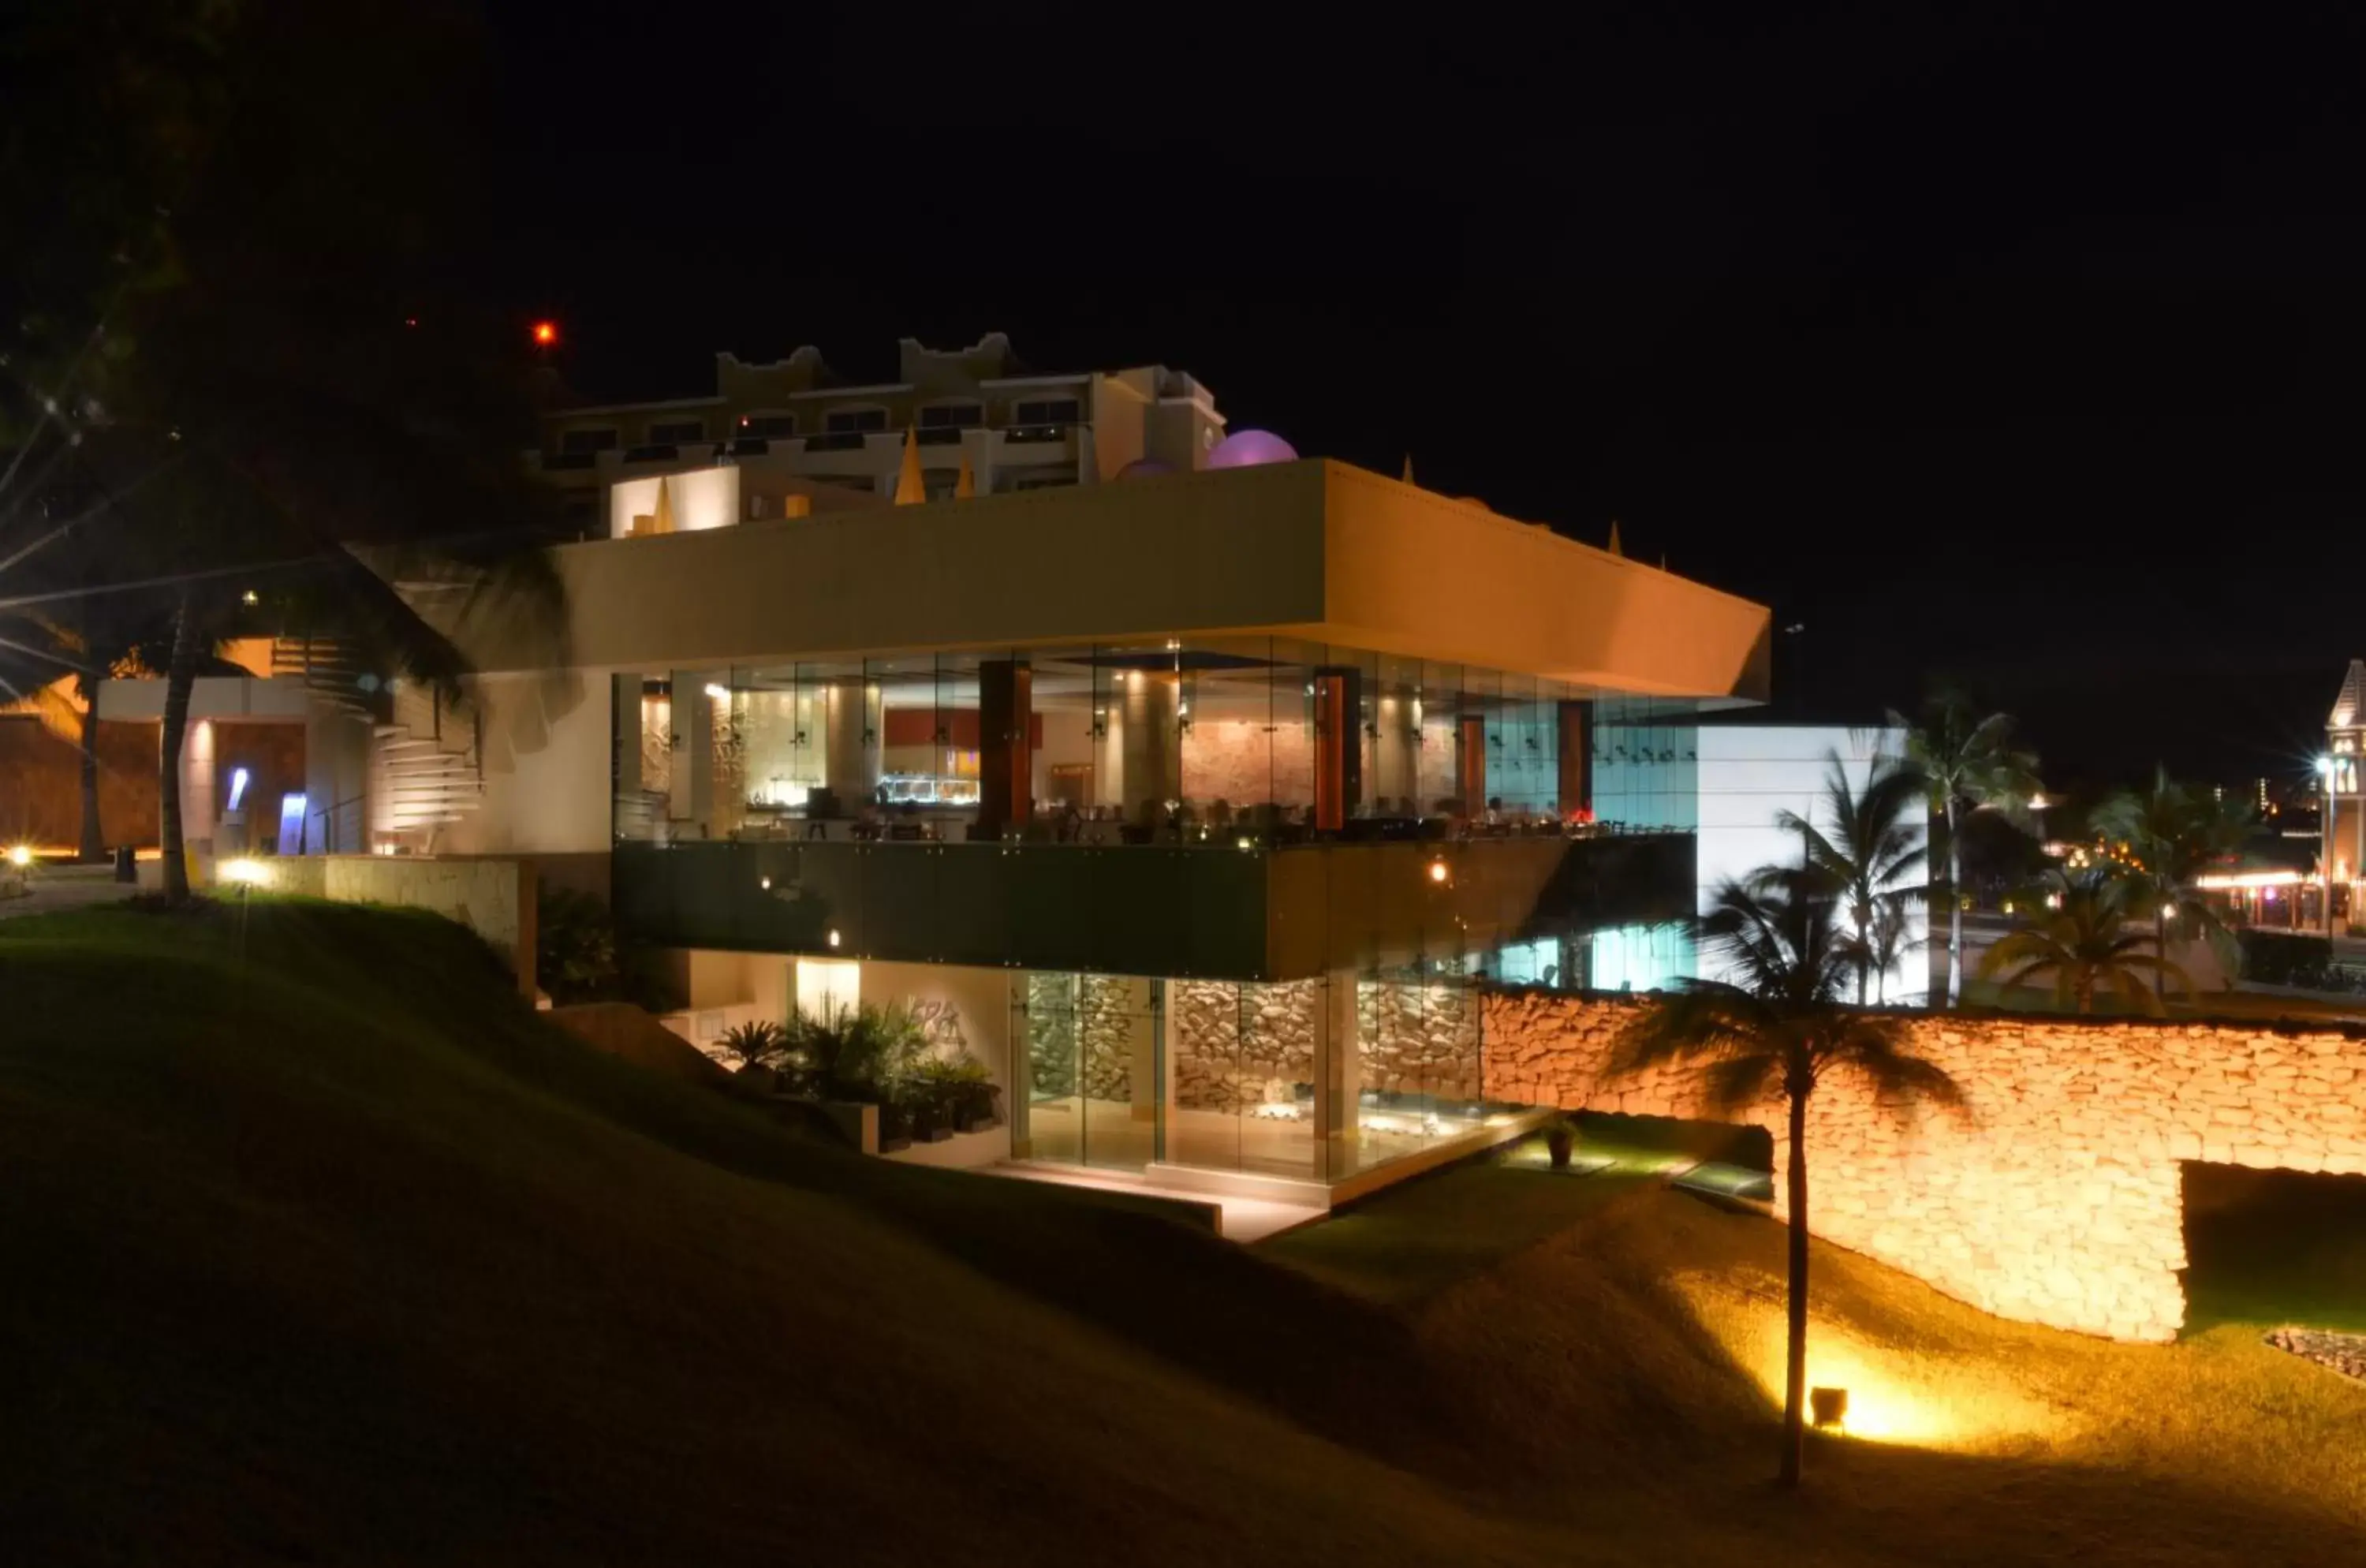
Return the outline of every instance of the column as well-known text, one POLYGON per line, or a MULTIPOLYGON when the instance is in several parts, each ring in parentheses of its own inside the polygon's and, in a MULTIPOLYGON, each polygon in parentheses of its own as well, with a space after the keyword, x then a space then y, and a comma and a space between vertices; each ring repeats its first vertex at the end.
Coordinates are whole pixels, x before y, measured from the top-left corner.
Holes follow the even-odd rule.
POLYGON ((1580 811, 1592 811, 1592 703, 1584 701, 1563 701, 1558 704, 1558 770, 1557 798, 1560 814, 1565 822, 1580 811))
POLYGON ((1006 826, 1025 826, 1032 816, 1032 750, 1031 668, 1021 660, 982 660, 979 674, 980 802, 977 824, 981 836, 997 837, 1006 826))
POLYGON ((643 775, 642 679, 637 671, 614 675, 610 680, 612 709, 614 714, 610 812, 612 834, 621 837, 641 838, 646 828, 643 775))
POLYGON ((839 810, 852 815, 873 804, 880 777, 882 700, 879 686, 858 679, 831 682, 826 690, 825 773, 827 786, 836 797, 839 810))
POLYGON ((1314 1101, 1318 1168, 1313 1173, 1315 1179, 1335 1182, 1354 1173, 1359 1162, 1360 1052, 1358 976, 1354 969, 1335 967, 1326 972, 1318 1020, 1314 1101))
POLYGON ((1410 815, 1423 815, 1418 775, 1419 732, 1416 713, 1417 699, 1404 693, 1380 695, 1376 705, 1376 721, 1380 733, 1374 744, 1373 793, 1377 802, 1411 802, 1410 815))
POLYGON ((185 731, 180 763, 180 788, 184 839, 186 848, 210 855, 218 829, 216 732, 211 719, 191 719, 185 731))
POLYGON ((1360 797, 1361 740, 1359 730, 1360 701, 1360 671, 1334 667, 1317 670, 1314 676, 1315 758, 1314 762, 1314 825, 1317 829, 1335 831, 1342 828, 1360 797))
POLYGON ((1461 800, 1463 817, 1475 819, 1484 817, 1487 798, 1486 786, 1487 761, 1484 720, 1474 715, 1462 716, 1458 720, 1456 765, 1457 793, 1461 800))
POLYGON ((1119 701, 1111 705, 1122 715, 1122 789, 1128 819, 1139 823, 1164 823, 1167 800, 1177 798, 1179 791, 1180 682, 1173 672, 1128 670, 1121 678, 1119 701))
POLYGON ((715 701, 705 691, 710 678, 702 671, 676 670, 671 672, 670 710, 671 731, 669 741, 672 758, 668 815, 684 837, 708 837, 714 813, 713 773, 715 701))

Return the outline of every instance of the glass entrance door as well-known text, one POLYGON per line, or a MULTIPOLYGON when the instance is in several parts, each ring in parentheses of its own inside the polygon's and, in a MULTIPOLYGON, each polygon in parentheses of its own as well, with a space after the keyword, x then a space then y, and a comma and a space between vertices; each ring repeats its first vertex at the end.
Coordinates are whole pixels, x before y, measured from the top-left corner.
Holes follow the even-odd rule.
POLYGON ((1122 976, 1031 972, 1014 987, 1013 1040, 1023 1042, 1013 1146, 1024 1158, 1090 1168, 1139 1170, 1161 1156, 1164 1127, 1160 1080, 1164 989, 1160 981, 1122 976))

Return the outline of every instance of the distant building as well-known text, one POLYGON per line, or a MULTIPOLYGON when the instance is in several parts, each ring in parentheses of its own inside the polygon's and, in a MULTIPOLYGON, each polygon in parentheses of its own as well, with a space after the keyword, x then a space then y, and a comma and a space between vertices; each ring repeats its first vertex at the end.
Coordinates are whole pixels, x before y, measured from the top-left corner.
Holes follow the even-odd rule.
POLYGON ((903 339, 896 380, 852 385, 835 374, 811 344, 771 364, 749 363, 727 352, 717 355, 714 393, 693 398, 560 409, 545 415, 542 447, 532 457, 546 479, 566 491, 583 536, 625 536, 637 516, 655 520, 659 480, 686 475, 670 485, 671 532, 854 505, 854 493, 884 502, 895 493, 908 434, 917 445, 926 499, 952 499, 967 476, 968 494, 986 495, 1107 480, 1132 468, 1189 471, 1207 466, 1225 430, 1211 392, 1189 375, 1161 367, 1039 374, 1017 360, 1004 333, 991 333, 964 349, 937 350, 903 339))

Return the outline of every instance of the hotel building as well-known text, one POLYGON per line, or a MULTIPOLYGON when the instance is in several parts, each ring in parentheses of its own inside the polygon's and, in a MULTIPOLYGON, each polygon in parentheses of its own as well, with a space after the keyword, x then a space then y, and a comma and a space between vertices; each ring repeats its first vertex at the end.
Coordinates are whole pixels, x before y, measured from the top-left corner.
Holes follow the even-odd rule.
MULTIPOLYGON (((258 807, 254 848, 513 859, 609 902, 624 940, 662 959, 682 1009, 667 1021, 704 1045, 732 1024, 855 1002, 907 1004, 939 1043, 975 1053, 1003 1089, 1004 1124, 907 1155, 948 1164, 1016 1160, 1319 1203, 1504 1136, 1518 1088, 1482 1070, 1479 984, 1647 987, 1685 970, 1667 931, 1695 908, 1704 757, 1699 715, 1763 702, 1770 637, 1764 607, 1487 508, 1227 428, 1207 388, 1162 367, 1064 377, 1020 375, 997 338, 951 355, 907 344, 894 385, 830 387, 810 350, 767 367, 724 358, 714 399, 554 414, 537 463, 585 496, 595 536, 553 552, 569 597, 566 647, 414 586, 480 671, 458 712, 413 689, 377 690, 328 648, 279 647, 266 688, 303 685, 301 792, 258 807)), ((218 795, 241 761, 217 747, 205 761, 218 795)))

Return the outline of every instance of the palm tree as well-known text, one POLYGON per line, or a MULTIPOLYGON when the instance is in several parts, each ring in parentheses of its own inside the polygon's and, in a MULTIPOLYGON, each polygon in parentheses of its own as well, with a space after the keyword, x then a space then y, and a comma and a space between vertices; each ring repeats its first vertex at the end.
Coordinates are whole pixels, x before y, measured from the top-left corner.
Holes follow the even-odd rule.
POLYGON ((1887 977, 1911 955, 1927 948, 1927 939, 1910 935, 1910 910, 1905 902, 1894 901, 1881 906, 1865 934, 1860 962, 1869 967, 1875 977, 1875 1003, 1885 1003, 1887 977))
POLYGON ((533 587, 526 604, 546 629, 558 621, 555 573, 528 545, 554 533, 556 501, 516 459, 533 440, 523 343, 454 291, 441 245, 470 221, 459 120, 443 106, 399 90, 408 62, 468 64, 464 42, 408 14, 398 22, 341 7, 230 7, 192 25, 178 6, 136 8, 115 29, 91 29, 67 0, 49 0, 22 108, 58 138, 48 149, 22 138, 0 147, 0 209, 29 241, 0 279, 0 316, 13 330, 0 397, 0 620, 122 595, 161 602, 165 640, 160 824, 168 893, 187 891, 177 776, 191 690, 209 644, 230 634, 333 636, 365 673, 410 676, 457 699, 468 661, 373 566, 387 568, 389 550, 435 545, 442 581, 533 587), (89 527, 105 545, 102 571, 28 582, 59 551, 50 533, 15 534, 21 508, 69 475, 102 498, 89 527), (377 60, 371 73, 286 72, 280 61, 329 55, 377 60))
POLYGON ((1689 980, 1635 1021, 1618 1037, 1607 1071, 1616 1076, 1699 1061, 1706 1064, 1701 1082, 1710 1107, 1731 1113, 1779 1096, 1787 1104, 1788 1332, 1780 1483, 1798 1485, 1805 1444, 1806 1341, 1808 1296, 1808 1185, 1806 1143, 1808 1106, 1816 1089, 1836 1073, 1856 1077, 1884 1106, 1928 1101, 1950 1108, 1962 1104, 1962 1088, 1940 1066, 1912 1053, 1905 1021, 1873 1015, 1842 1005, 1851 978, 1861 972, 1837 926, 1828 881, 1811 869, 1765 868, 1743 884, 1728 882, 1718 890, 1700 933, 1738 978, 1735 982, 1689 980))
MULTIPOLYGON (((2124 844, 2133 863, 2124 866, 2121 875, 2139 888, 2155 919, 2157 952, 2166 957, 2169 921, 2175 918, 2181 929, 2200 931, 2224 964, 2231 963, 2235 938, 2219 915, 2201 895, 2194 882, 2209 866, 2239 852, 2255 824, 2250 807, 2240 800, 2225 801, 2217 793, 2189 788, 2171 781, 2165 769, 2158 769, 2151 789, 2141 795, 2124 790, 2107 798, 2094 812, 2091 826, 2107 839, 2124 844)), ((2165 976, 2155 971, 2156 996, 2161 995, 2165 976)))
POLYGON ((1829 830, 1786 809, 1777 814, 1777 826, 1804 839, 1807 866, 1829 881, 1853 935, 1848 953, 1857 970, 1856 1002, 1862 1006, 1866 1000, 1874 970, 1870 931, 1884 911, 1926 891, 1927 849, 1910 817, 1922 804, 1927 785, 1912 766, 1894 757, 1875 756, 1862 791, 1852 786, 1841 754, 1832 750, 1821 803, 1829 830))
POLYGON ((2035 757, 2011 745, 2012 718, 2000 713, 1975 719, 1969 702, 1958 693, 1940 692, 1928 702, 1920 725, 1893 711, 1887 716, 1890 726, 1907 731, 1908 756, 1927 783, 1932 812, 1944 820, 1948 861, 1946 887, 1950 910, 1945 1006, 1959 1001, 1962 983, 1961 821, 1970 811, 1997 810, 2018 816, 2038 791, 2035 757))
POLYGON ((2081 1015, 2091 1013, 2098 990, 2110 989, 2141 1011, 2158 1012, 2164 1004, 2146 976, 2163 976, 2189 993, 2192 987, 2184 971, 2159 953, 2158 935, 2126 930, 2140 885, 2101 868, 2078 874, 2056 874, 2054 891, 2033 900, 2019 927, 1989 948, 1981 960, 1980 974, 2009 987, 2051 976, 2057 1006, 2069 1006, 2081 1015))

